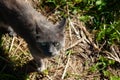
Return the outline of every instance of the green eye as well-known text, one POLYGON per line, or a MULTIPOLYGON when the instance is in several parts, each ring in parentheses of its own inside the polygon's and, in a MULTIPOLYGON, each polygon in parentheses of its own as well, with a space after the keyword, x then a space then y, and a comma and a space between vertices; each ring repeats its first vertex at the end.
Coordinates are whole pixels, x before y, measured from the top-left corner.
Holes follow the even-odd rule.
POLYGON ((60 46, 60 43, 56 42, 54 42, 53 45, 57 47, 60 46))
POLYGON ((60 43, 57 43, 54 45, 59 46, 60 46, 60 43))
POLYGON ((60 50, 61 46, 59 42, 55 42, 57 43, 54 43, 54 47, 55 46, 57 50, 60 50))

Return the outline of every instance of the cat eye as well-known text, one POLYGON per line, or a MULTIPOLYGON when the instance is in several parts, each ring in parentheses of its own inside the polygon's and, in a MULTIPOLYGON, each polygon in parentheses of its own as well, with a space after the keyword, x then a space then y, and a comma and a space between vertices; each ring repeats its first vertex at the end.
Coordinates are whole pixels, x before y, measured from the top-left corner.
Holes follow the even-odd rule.
POLYGON ((61 46, 59 42, 55 42, 54 45, 58 51, 61 47, 61 46))
POLYGON ((58 42, 54 45, 59 46, 60 46, 60 42, 59 44, 58 42))
POLYGON ((54 42, 53 45, 57 47, 61 46, 60 45, 60 43, 58 42, 54 42))

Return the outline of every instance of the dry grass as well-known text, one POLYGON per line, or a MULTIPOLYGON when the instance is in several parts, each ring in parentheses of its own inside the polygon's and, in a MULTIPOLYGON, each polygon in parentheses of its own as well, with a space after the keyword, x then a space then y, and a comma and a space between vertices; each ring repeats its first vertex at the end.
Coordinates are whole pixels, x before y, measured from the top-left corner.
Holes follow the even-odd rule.
MULTIPOLYGON (((88 75, 89 66, 93 65, 91 63, 92 59, 93 61, 92 56, 90 59, 89 55, 93 52, 90 49, 91 45, 95 47, 93 48, 96 49, 96 45, 90 40, 92 40, 89 35, 83 24, 84 23, 78 22, 80 21, 75 18, 75 17, 72 19, 68 19, 68 24, 67 26, 65 36, 66 34, 66 44, 65 48, 61 51, 60 55, 53 58, 47 59, 46 58, 47 69, 44 73, 44 78, 42 75, 42 80, 55 80, 59 79, 59 80, 63 79, 68 80, 84 79, 88 79, 88 78, 92 80, 94 76, 99 76, 99 74, 94 75, 88 75)), ((14 37, 12 38, 7 35, 4 35, 2 39, 3 39, 3 45, 7 52, 9 53, 8 56, 11 60, 11 61, 15 63, 14 67, 15 66, 20 66, 24 65, 28 61, 32 59, 31 55, 28 53, 30 53, 28 49, 27 50, 27 45, 24 41, 24 40, 19 37, 14 37)), ((37 74, 33 72, 29 74, 30 80, 36 80, 37 78, 40 79, 38 74, 37 74)))
MULTIPOLYGON (((99 55, 98 53, 100 48, 94 43, 91 37, 90 32, 89 34, 85 27, 77 18, 72 18, 74 19, 68 19, 69 21, 67 26, 65 36, 66 34, 66 44, 65 48, 61 51, 60 55, 53 58, 47 59, 46 60, 47 67, 46 71, 44 71, 42 76, 35 72, 29 73, 29 76, 30 80, 58 80, 56 79, 63 80, 61 79, 66 80, 92 80, 96 78, 98 79, 96 80, 100 80, 100 75, 97 71, 97 73, 92 73, 92 75, 89 71, 90 66, 93 65, 97 58, 95 55, 99 55), (93 55, 95 56, 92 56, 93 55)), ((9 53, 8 56, 11 60, 11 61, 15 63, 14 65, 15 67, 19 66, 23 66, 25 64, 30 60, 32 60, 32 58, 29 51, 27 47, 27 45, 24 40, 19 37, 14 37, 12 38, 7 35, 7 34, 2 37, 3 42, 2 44, 4 48, 5 48, 7 53, 9 53)), ((112 49, 114 54, 112 54, 109 52, 104 51, 106 52, 104 53, 108 53, 108 58, 112 59, 119 62, 120 60, 119 54, 119 50, 113 50, 115 49, 114 46, 110 48, 112 49)))
MULTIPOLYGON (((61 52, 59 56, 55 56, 54 58, 45 59, 47 67, 47 68, 42 74, 42 75, 36 72, 32 72, 27 74, 28 76, 29 77, 25 79, 27 80, 92 80, 97 79, 95 80, 100 80, 100 74, 99 72, 95 72, 91 73, 89 70, 90 67, 96 62, 99 55, 99 53, 103 47, 98 45, 99 44, 95 44, 94 40, 93 35, 89 33, 83 23, 78 20, 77 16, 70 15, 73 17, 69 18, 68 16, 68 22, 67 24, 65 33, 66 37, 66 44, 64 48, 61 52)), ((16 37, 9 37, 7 34, 2 37, 3 43, 2 41, 2 45, 4 48, 6 53, 10 59, 11 62, 14 62, 13 66, 16 68, 17 67, 25 65, 28 61, 32 60, 32 56, 31 56, 26 44, 25 41, 18 36, 16 37)), ((119 48, 115 48, 115 46, 112 46, 111 49, 113 54, 109 53, 111 52, 103 51, 103 52, 107 54, 107 57, 116 61, 120 62, 120 50, 119 48), (116 49, 118 50, 115 50, 116 49)), ((55 15, 54 13, 53 15, 52 15, 48 17, 49 19, 55 15)), ((116 71, 119 72, 116 74, 120 74, 120 70, 116 71)), ((28 69, 26 68, 25 68, 26 70, 28 69)), ((115 70, 114 73, 116 72, 115 70)))

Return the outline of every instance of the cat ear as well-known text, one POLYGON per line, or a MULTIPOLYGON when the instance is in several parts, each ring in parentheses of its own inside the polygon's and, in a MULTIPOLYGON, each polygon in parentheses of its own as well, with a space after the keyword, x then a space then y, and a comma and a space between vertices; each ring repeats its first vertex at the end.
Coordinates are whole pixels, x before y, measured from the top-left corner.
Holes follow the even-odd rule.
POLYGON ((63 32, 66 25, 66 20, 67 22, 66 18, 64 18, 55 26, 57 29, 56 28, 57 32, 63 32))

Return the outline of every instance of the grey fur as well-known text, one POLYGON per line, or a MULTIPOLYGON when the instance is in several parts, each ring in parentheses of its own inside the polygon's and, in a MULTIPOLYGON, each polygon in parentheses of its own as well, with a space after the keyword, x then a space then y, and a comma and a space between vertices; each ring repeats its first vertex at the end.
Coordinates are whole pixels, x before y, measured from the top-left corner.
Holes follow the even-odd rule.
POLYGON ((59 53, 60 49, 64 46, 64 28, 66 21, 64 18, 60 23, 54 25, 54 24, 49 21, 42 15, 35 10, 30 4, 26 3, 22 0, 0 0, 0 23, 3 24, 11 26, 12 29, 28 43, 28 46, 30 50, 32 55, 36 61, 37 62, 38 68, 39 71, 43 70, 42 59, 44 58, 53 56, 59 53))

